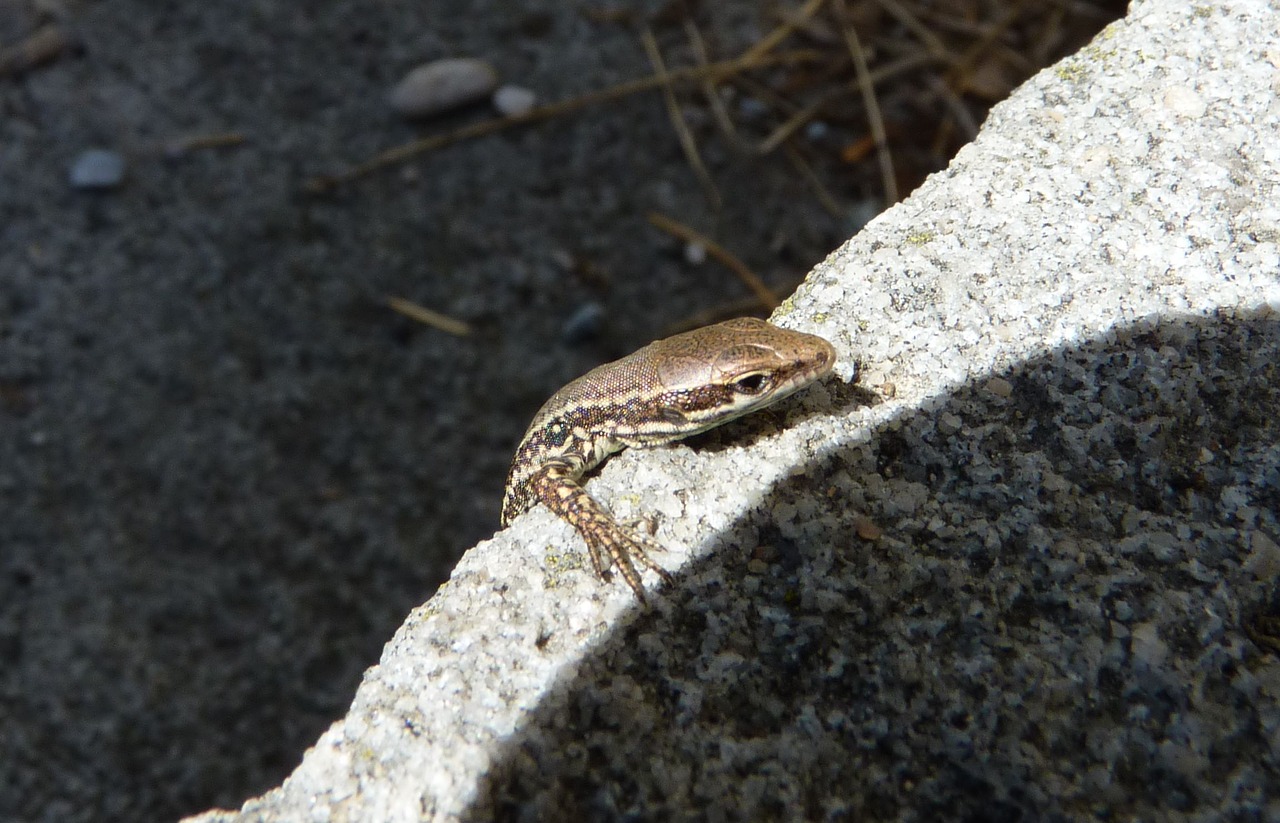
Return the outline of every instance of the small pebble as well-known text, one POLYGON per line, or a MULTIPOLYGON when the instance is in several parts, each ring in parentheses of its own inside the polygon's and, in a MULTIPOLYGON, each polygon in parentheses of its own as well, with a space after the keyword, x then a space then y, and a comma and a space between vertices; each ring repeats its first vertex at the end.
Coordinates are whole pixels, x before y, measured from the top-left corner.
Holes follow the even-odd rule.
POLYGON ((738 103, 738 109, 740 114, 744 119, 749 120, 757 119, 763 117, 768 114, 768 107, 758 99, 750 97, 745 97, 738 103))
POLYGON ((878 539, 884 535, 883 529, 870 519, 866 517, 859 516, 855 518, 855 531, 859 538, 869 541, 873 541, 878 539))
POLYGON ((828 124, 822 121, 812 121, 806 126, 804 131, 805 135, 809 140, 817 142, 822 140, 829 136, 830 132, 830 128, 828 124))
POLYGON ((474 58, 454 58, 435 61, 418 66, 409 72, 391 91, 388 98, 390 104, 398 113, 408 118, 425 118, 470 103, 476 102, 490 95, 498 84, 498 72, 485 61, 474 58))
POLYGON ((572 345, 580 344, 597 338, 603 329, 605 314, 603 306, 596 302, 590 302, 582 305, 573 313, 565 323, 561 333, 563 341, 567 344, 572 345))
POLYGON ((1242 565, 1245 570, 1260 580, 1274 580, 1280 573, 1280 547, 1260 530, 1252 532, 1249 541, 1251 552, 1245 559, 1242 565))
POLYGON ((537 101, 536 95, 532 90, 522 87, 511 85, 503 85, 494 92, 492 102, 495 109, 504 116, 509 117, 522 115, 533 109, 537 101))
POLYGON ((945 436, 949 436, 959 432, 963 425, 963 420, 953 413, 944 411, 938 416, 936 424, 938 432, 945 436))
POLYGON ((777 547, 769 544, 763 544, 755 548, 751 554, 751 558, 755 560, 760 560, 767 563, 777 560, 781 554, 777 547))
POLYGON ((577 261, 573 253, 566 249, 562 248, 556 248, 551 251, 550 255, 552 262, 566 272, 573 271, 577 264, 577 261))
POLYGON ((1007 398, 1011 396, 1013 392, 1013 385, 1007 380, 1000 377, 994 377, 987 381, 985 388, 989 393, 1002 398, 1007 398))
POLYGON ((69 172, 69 181, 72 187, 83 190, 103 190, 115 188, 123 181, 125 173, 125 162, 123 157, 115 151, 104 149, 91 149, 83 152, 74 160, 69 172))
POLYGON ((692 265, 700 265, 705 262, 707 255, 707 249, 702 243, 696 242, 688 242, 684 248, 684 257, 686 262, 692 265))

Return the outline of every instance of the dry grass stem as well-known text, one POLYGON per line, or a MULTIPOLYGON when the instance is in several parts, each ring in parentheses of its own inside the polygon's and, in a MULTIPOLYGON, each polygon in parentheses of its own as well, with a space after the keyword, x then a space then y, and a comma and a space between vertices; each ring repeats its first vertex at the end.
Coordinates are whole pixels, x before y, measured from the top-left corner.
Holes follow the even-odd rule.
POLYGON ((953 89, 964 88, 967 83, 967 79, 979 61, 1022 14, 1026 0, 1016 0, 1012 7, 999 20, 985 28, 980 39, 966 51, 948 73, 948 83, 953 89))
POLYGON ((937 76, 931 76, 927 81, 929 86, 936 94, 946 107, 953 121, 963 132, 968 140, 972 140, 977 134, 979 125, 963 102, 952 88, 937 76))
POLYGON ((904 6, 896 0, 875 0, 880 7, 884 9, 915 36, 936 59, 945 63, 954 59, 941 39, 935 34, 904 6))
POLYGON ((819 11, 827 0, 808 0, 804 6, 794 15, 763 38, 743 54, 743 59, 749 62, 753 62, 767 54, 819 11))
MULTIPOLYGON (((699 83, 708 107, 722 135, 731 146, 742 149, 743 143, 729 114, 715 83, 708 77, 702 77, 699 83)), ((699 67, 703 68, 710 64, 710 60, 705 41, 693 20, 687 18, 683 24, 699 67)))
POLYGON ((643 92, 658 90, 685 157, 714 209, 722 203, 716 179, 706 165, 706 136, 694 127, 689 106, 698 105, 712 120, 725 145, 743 154, 764 157, 781 149, 814 190, 826 210, 838 212, 833 194, 852 189, 860 200, 877 188, 884 202, 893 203, 927 174, 942 167, 962 142, 974 136, 989 106, 1042 66, 1088 40, 1115 0, 975 0, 957 5, 930 0, 781 0, 770 9, 776 16, 774 27, 731 59, 713 60, 714 37, 736 32, 709 28, 705 20, 718 20, 719 6, 675 1, 648 18, 636 12, 584 14, 601 25, 640 25, 640 39, 653 69, 653 74, 511 116, 486 120, 393 147, 339 173, 310 180, 306 187, 316 193, 451 144, 564 115, 643 92), (674 45, 681 30, 693 66, 670 67, 658 35, 674 45), (860 147, 860 134, 869 134, 867 148, 860 147), (872 149, 877 156, 874 169, 868 161, 872 149), (700 95, 680 97, 691 88, 700 95))
MULTIPOLYGON (((724 302, 687 316, 666 326, 662 332, 665 337, 737 317, 766 314, 757 297, 747 297, 736 300, 724 302)), ((789 293, 800 285, 802 278, 787 284, 784 290, 789 293)))
POLYGON ((195 151, 234 147, 244 144, 247 139, 245 134, 241 132, 224 132, 211 134, 195 135, 174 139, 164 144, 163 149, 164 153, 170 155, 180 155, 195 151))
POLYGON ((815 196, 823 208, 834 217, 841 218, 845 217, 845 212, 820 178, 798 150, 793 146, 789 144, 784 146, 784 154, 813 190, 815 196))
POLYGON ((868 67, 865 53, 853 25, 849 20, 844 0, 835 0, 842 19, 844 36, 854 63, 857 81, 862 95, 871 132, 876 144, 878 159, 886 205, 895 203, 899 200, 897 184, 883 120, 868 67))
POLYGON ((311 193, 324 193, 335 187, 419 155, 459 142, 495 133, 510 128, 551 119, 596 105, 619 100, 634 94, 652 90, 666 84, 704 79, 720 81, 741 71, 791 63, 820 63, 830 58, 826 53, 814 49, 798 49, 750 59, 743 56, 710 64, 706 66, 674 70, 663 77, 652 75, 562 101, 536 107, 522 114, 481 121, 449 132, 429 136, 383 151, 366 161, 339 173, 312 178, 305 186, 311 193))
POLYGON ((709 255, 716 259, 736 274, 743 283, 754 293, 757 304, 771 311, 779 305, 780 301, 775 292, 771 289, 742 261, 722 246, 699 232, 671 218, 656 212, 650 212, 647 216, 648 222, 657 228, 685 241, 701 245, 709 255))
POLYGON ((54 61, 77 47, 76 39, 63 27, 53 23, 48 23, 38 28, 23 40, 11 47, 0 49, 0 79, 12 74, 18 75, 54 61))
POLYGON ((810 122, 833 101, 850 93, 847 88, 837 87, 826 91, 820 96, 790 116, 785 122, 780 125, 757 146, 756 153, 762 155, 770 153, 790 137, 810 122))
POLYGON ((471 326, 465 322, 399 297, 387 296, 384 299, 385 304, 395 311, 411 319, 452 335, 462 337, 469 336, 472 332, 471 326))
POLYGON ((656 41, 650 29, 646 26, 642 29, 641 38, 655 75, 664 79, 661 89, 669 120, 676 134, 686 159, 699 181, 714 210, 718 211, 722 208, 723 202, 719 191, 701 159, 696 142, 684 119, 674 92, 669 82, 667 70, 656 41))

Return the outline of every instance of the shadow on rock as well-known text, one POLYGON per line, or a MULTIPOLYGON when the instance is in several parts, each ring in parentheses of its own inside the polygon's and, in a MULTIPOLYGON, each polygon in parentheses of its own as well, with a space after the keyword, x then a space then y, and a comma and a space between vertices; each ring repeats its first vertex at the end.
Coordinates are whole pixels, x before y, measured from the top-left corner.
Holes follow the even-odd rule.
POLYGON ((1250 641, 1243 625, 1280 569, 1279 327, 1273 313, 1239 317, 1180 318, 1128 327, 1084 346, 1062 349, 961 388, 935 409, 898 418, 861 441, 838 444, 720 537, 714 551, 554 690, 515 736, 482 784, 468 819, 1055 820, 1101 817, 1259 819, 1280 778, 1272 741, 1279 722, 1280 664, 1250 641), (884 534, 866 540, 868 521, 884 534))

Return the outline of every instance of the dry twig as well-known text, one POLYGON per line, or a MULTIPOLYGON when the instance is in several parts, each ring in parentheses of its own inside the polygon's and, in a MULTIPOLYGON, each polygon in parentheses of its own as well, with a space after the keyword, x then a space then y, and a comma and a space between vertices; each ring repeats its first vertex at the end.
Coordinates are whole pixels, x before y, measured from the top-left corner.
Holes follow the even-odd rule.
POLYGON ((392 296, 387 296, 383 299, 387 306, 399 313, 416 321, 456 336, 469 336, 472 332, 471 326, 465 322, 436 311, 427 308, 403 298, 392 296))
POLYGON ((845 212, 810 165, 795 147, 789 144, 783 147, 788 159, 799 172, 812 189, 819 202, 828 213, 837 218, 845 217, 845 212))
POLYGON ((772 30, 731 59, 712 61, 705 36, 681 2, 669 6, 678 14, 651 18, 656 24, 681 24, 696 65, 669 69, 652 32, 643 28, 641 38, 655 71, 651 75, 504 118, 491 119, 391 148, 338 174, 309 180, 308 189, 318 192, 450 144, 549 119, 646 91, 660 90, 684 154, 713 204, 720 203, 714 180, 702 159, 702 151, 677 102, 677 93, 692 83, 701 92, 707 109, 728 145, 760 156, 781 149, 811 185, 826 209, 837 213, 839 206, 820 180, 833 180, 832 192, 843 186, 864 187, 871 181, 842 179, 848 172, 861 179, 859 152, 845 150, 843 167, 822 163, 823 152, 836 161, 831 141, 795 139, 811 123, 822 122, 848 148, 850 131, 868 130, 885 202, 899 199, 898 182, 918 179, 947 159, 962 138, 974 136, 987 105, 1005 84, 1011 85, 1085 38, 1103 13, 1101 0, 1054 0, 1039 4, 1018 0, 1006 4, 990 0, 955 6, 922 0, 803 0, 798 7, 785 12, 772 30), (763 111, 754 122, 737 122, 721 87, 729 82, 763 111), (781 51, 787 44, 816 43, 817 47, 781 51), (861 106, 845 100, 853 92, 860 94, 861 106))
POLYGON ((666 84, 706 78, 715 82, 744 70, 791 63, 820 62, 829 58, 819 50, 806 49, 749 58, 745 55, 708 65, 671 71, 664 77, 652 75, 566 100, 537 107, 521 114, 478 122, 446 133, 433 135, 384 151, 366 161, 337 174, 312 178, 305 187, 312 193, 322 193, 381 169, 403 162, 409 158, 459 142, 494 133, 510 128, 550 119, 603 103, 616 101, 637 93, 651 90, 666 84))
POLYGON ((804 6, 792 17, 776 28, 745 52, 742 57, 746 62, 750 63, 770 52, 798 28, 815 15, 827 0, 808 0, 804 6))
POLYGON ((22 41, 8 48, 0 49, 0 79, 10 74, 17 75, 54 61, 66 53, 76 49, 78 43, 75 37, 64 27, 50 23, 40 27, 22 41))
MULTIPOLYGON (((753 296, 718 304, 691 314, 664 327, 662 334, 667 336, 676 334, 729 319, 749 315, 766 315, 768 310, 762 310, 758 298, 753 296)), ((803 280, 796 280, 786 285, 785 291, 790 294, 803 280)))
POLYGON ((758 303, 768 310, 776 308, 780 302, 776 294, 742 261, 722 246, 704 235, 689 227, 657 212, 650 212, 647 217, 648 221, 657 228, 688 242, 697 243, 706 249, 707 253, 718 260, 736 274, 742 282, 752 290, 758 303))
MULTIPOLYGON (((715 121, 725 139, 733 146, 741 148, 743 143, 716 87, 709 77, 702 77, 700 83, 704 97, 715 121)), ((710 62, 706 44, 692 18, 687 18, 684 22, 685 30, 700 68, 705 68, 710 62)))
POLYGON ((896 203, 899 197, 892 159, 889 149, 883 120, 868 67, 866 57, 852 22, 848 21, 848 16, 844 0, 835 0, 842 19, 842 28, 846 42, 854 63, 857 80, 863 99, 871 132, 876 145, 886 204, 896 203))
POLYGON ((175 157, 195 151, 202 150, 234 147, 246 143, 246 136, 241 132, 223 132, 175 138, 163 144, 162 150, 165 155, 175 157))
POLYGON ((723 202, 719 191, 701 159, 695 139, 688 129, 669 81, 666 67, 651 30, 647 26, 642 29, 642 41, 656 75, 664 79, 661 88, 670 123, 675 130, 683 152, 687 161, 698 178, 714 210, 719 211, 723 202))

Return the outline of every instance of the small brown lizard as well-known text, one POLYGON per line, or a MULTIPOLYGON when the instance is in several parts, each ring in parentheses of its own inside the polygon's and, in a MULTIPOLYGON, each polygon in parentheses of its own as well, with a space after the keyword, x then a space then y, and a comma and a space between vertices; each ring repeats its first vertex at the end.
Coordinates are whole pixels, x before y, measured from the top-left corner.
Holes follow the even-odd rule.
POLYGON ((599 366, 558 391, 539 410, 517 449, 506 483, 501 519, 504 526, 541 501, 583 535, 596 574, 606 579, 606 554, 641 601, 646 598, 633 559, 670 581, 670 574, 649 557, 647 550, 661 548, 648 537, 619 523, 578 483, 582 476, 624 447, 653 448, 697 434, 774 403, 830 373, 836 359, 834 348, 821 337, 783 329, 757 319, 743 318, 712 325, 655 342, 619 360, 599 366))

